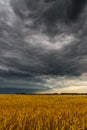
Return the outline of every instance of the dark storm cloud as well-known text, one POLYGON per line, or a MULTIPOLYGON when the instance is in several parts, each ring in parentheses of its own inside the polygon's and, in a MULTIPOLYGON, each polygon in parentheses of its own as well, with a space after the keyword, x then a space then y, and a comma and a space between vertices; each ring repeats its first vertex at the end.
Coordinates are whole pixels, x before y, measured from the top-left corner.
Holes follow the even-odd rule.
POLYGON ((69 24, 69 22, 73 22, 73 21, 77 20, 84 8, 86 3, 87 3, 86 0, 46 0, 48 1, 42 0, 37 0, 39 1, 33 0, 14 0, 16 1, 11 1, 11 4, 14 9, 15 12, 20 18, 25 19, 31 18, 33 20, 33 24, 35 25, 39 24, 39 26, 41 22, 44 22, 47 27, 48 32, 50 33, 51 30, 51 33, 56 32, 56 34, 58 30, 56 30, 57 26, 56 25, 58 21, 61 21, 69 24))
MULTIPOLYGON (((49 1, 41 0, 37 0, 39 1, 33 0, 14 0, 16 1, 11 1, 11 5, 13 8, 16 15, 21 18, 24 23, 25 27, 28 28, 37 29, 35 28, 42 25, 40 24, 44 24, 46 26, 46 30, 44 31, 43 29, 43 32, 47 33, 48 35, 55 36, 57 34, 61 33, 61 29, 59 27, 59 23, 60 23, 64 26, 64 24, 67 24, 68 26, 72 26, 71 25, 74 21, 79 23, 78 19, 83 11, 87 3, 86 0, 47 0, 49 1)), ((64 30, 64 27, 62 27, 62 28, 66 33, 66 30, 64 30)))
POLYGON ((44 84, 47 82, 45 80, 40 77, 36 76, 37 77, 33 76, 35 77, 29 77, 29 76, 21 78, 23 77, 19 76, 19 78, 17 74, 16 77, 14 74, 15 78, 11 75, 11 77, 8 77, 10 76, 0 78, 0 93, 29 93, 27 94, 31 93, 35 93, 41 91, 46 91, 50 89, 48 86, 49 85, 44 84))
MULTIPOLYGON (((12 0, 9 5, 7 4, 4 10, 2 7, 3 12, 2 10, 0 13, 0 77, 15 77, 13 78, 20 77, 33 77, 37 75, 74 75, 76 76, 81 74, 85 72, 87 72, 86 65, 87 65, 86 61, 87 53, 87 38, 86 40, 87 32, 87 24, 86 26, 87 18, 86 19, 87 15, 86 1, 84 0, 54 0, 50 1, 38 0, 39 1, 33 0, 12 0), (67 37, 71 35, 70 34, 74 36, 73 41, 69 41, 71 42, 67 45, 63 45, 63 46, 62 45, 61 41, 54 49, 55 43, 55 37, 62 36, 60 35, 64 33, 67 37), (62 46, 60 49, 56 49, 58 45, 62 46)), ((60 42, 58 41, 56 40, 56 42, 60 42)))
POLYGON ((82 12, 84 8, 86 3, 87 3, 86 0, 72 0, 71 11, 70 10, 66 10, 71 12, 68 12, 68 15, 69 19, 73 21, 77 19, 79 16, 81 12, 81 10, 82 12))
POLYGON ((60 18, 65 18, 65 17, 72 20, 76 19, 80 14, 84 7, 86 3, 86 0, 47 0, 49 1, 41 0, 36 1, 34 0, 14 0, 16 1, 11 1, 11 5, 13 6, 15 13, 21 17, 22 18, 32 17, 37 18, 42 18, 42 17, 46 19, 47 21, 51 23, 56 22, 56 20, 58 20, 60 18), (31 12, 31 13, 29 12, 30 10, 31 12))

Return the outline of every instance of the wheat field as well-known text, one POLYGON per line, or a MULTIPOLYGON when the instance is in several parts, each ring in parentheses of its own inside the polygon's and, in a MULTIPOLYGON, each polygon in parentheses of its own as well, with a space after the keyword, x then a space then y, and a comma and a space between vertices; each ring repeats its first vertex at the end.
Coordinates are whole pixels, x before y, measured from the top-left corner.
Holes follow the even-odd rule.
POLYGON ((76 96, 64 95, 19 95, 15 94, 13 95, 9 95, 1 94, 0 97, 0 130, 87 130, 87 96, 81 95, 76 96))

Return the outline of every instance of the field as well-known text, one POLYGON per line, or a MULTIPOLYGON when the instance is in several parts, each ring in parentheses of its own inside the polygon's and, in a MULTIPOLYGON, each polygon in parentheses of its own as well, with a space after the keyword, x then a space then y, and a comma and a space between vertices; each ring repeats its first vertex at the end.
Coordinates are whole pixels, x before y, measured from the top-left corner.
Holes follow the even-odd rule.
POLYGON ((78 96, 72 95, 74 96, 70 95, 15 95, 17 94, 11 95, 7 95, 1 94, 0 97, 0 130, 87 130, 87 96, 83 95, 76 95, 78 96))

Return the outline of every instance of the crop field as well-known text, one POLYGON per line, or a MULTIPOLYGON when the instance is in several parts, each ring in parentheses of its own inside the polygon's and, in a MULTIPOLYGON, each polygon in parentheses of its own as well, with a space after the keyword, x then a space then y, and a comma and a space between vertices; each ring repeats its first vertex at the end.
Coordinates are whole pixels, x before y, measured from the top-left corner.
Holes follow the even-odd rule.
POLYGON ((1 94, 0 97, 0 130, 87 130, 87 96, 83 95, 76 95, 78 96, 72 95, 74 96, 70 95, 18 95, 20 94, 9 95, 1 94))

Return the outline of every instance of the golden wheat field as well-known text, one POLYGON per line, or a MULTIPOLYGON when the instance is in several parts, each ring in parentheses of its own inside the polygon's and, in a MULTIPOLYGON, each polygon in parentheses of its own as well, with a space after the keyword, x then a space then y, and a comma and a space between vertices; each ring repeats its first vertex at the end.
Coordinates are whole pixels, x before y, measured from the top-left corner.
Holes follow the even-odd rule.
POLYGON ((87 130, 87 96, 83 96, 77 95, 79 96, 74 96, 66 95, 68 96, 62 95, 15 95, 17 94, 11 95, 5 95, 1 94, 0 97, 0 130, 87 130))

